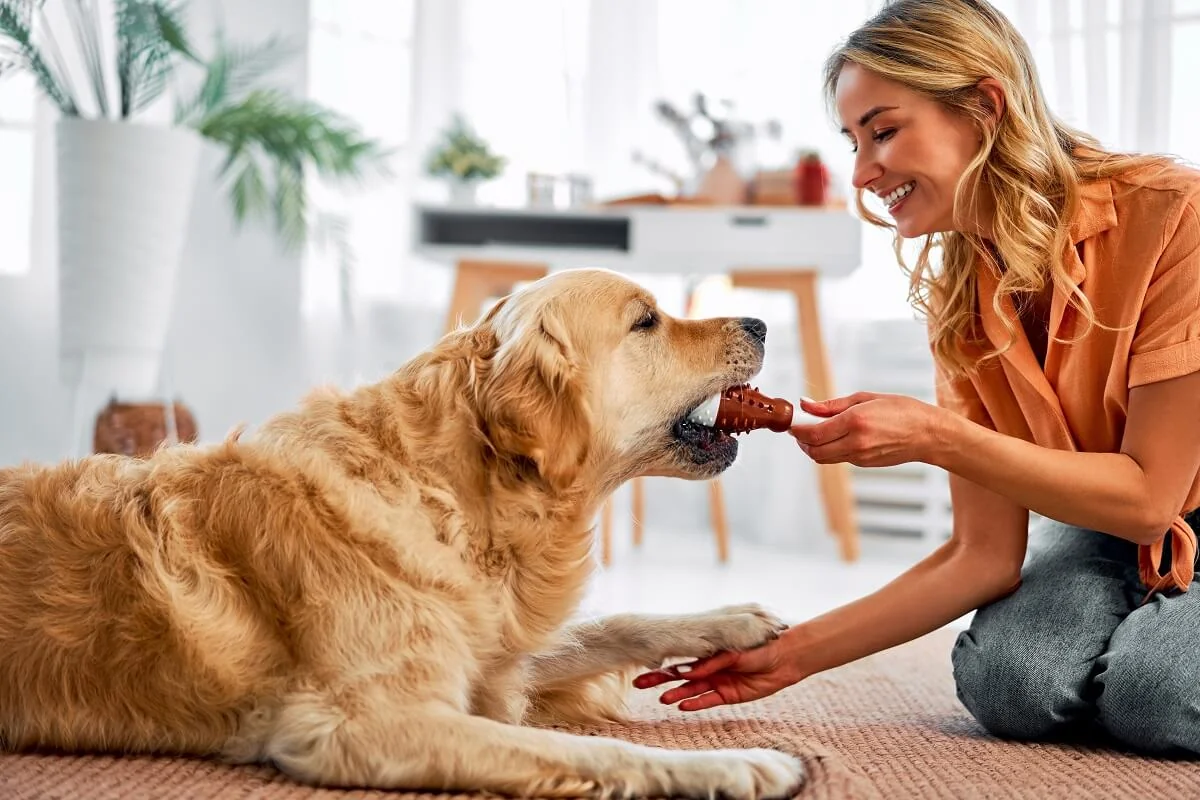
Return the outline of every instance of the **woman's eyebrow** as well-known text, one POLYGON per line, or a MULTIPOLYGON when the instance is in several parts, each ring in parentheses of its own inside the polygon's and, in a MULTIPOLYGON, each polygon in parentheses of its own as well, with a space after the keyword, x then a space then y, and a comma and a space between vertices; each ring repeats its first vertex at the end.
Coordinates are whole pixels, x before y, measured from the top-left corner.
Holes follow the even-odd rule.
MULTIPOLYGON (((858 126, 862 127, 871 121, 874 117, 883 112, 893 110, 898 107, 892 106, 875 106, 863 114, 858 121, 858 126)), ((849 134, 850 132, 848 128, 843 127, 840 131, 844 134, 849 134)))

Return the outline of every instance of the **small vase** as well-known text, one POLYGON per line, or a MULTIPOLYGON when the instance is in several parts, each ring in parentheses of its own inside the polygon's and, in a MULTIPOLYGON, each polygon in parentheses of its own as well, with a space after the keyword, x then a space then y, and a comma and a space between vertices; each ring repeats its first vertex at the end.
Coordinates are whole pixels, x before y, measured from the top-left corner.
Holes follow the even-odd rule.
POLYGON ((450 202, 455 205, 475 205, 477 201, 477 195, 478 181, 467 179, 460 179, 450 181, 450 202))

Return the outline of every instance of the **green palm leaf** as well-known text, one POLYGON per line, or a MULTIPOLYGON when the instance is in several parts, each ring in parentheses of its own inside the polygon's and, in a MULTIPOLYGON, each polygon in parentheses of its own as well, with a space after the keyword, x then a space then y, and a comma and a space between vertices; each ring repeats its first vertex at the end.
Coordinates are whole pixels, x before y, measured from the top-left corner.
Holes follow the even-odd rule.
POLYGON ((60 63, 52 66, 34 41, 35 12, 44 21, 41 11, 45 0, 0 0, 0 56, 8 65, 8 70, 23 69, 32 74, 39 87, 65 116, 78 116, 78 107, 66 79, 60 63))
POLYGON ((218 33, 216 53, 206 64, 204 79, 191 99, 176 108, 176 121, 193 124, 224 104, 239 99, 265 76, 271 73, 297 52, 293 45, 278 36, 273 36, 261 45, 253 46, 232 45, 226 42, 223 34, 218 33))
POLYGON ((277 89, 252 91, 243 100, 213 110, 199 123, 198 130, 207 138, 224 144, 229 154, 220 173, 229 183, 235 218, 239 224, 268 212, 287 246, 296 247, 306 236, 307 193, 304 178, 306 166, 322 177, 335 180, 362 180, 368 168, 377 174, 387 174, 386 153, 376 141, 364 137, 358 128, 332 111, 309 101, 295 98, 277 89), (264 198, 271 196, 269 207, 264 198))
POLYGON ((120 118, 126 119, 143 110, 161 96, 180 56, 196 63, 202 63, 189 44, 182 21, 183 3, 179 0, 116 0, 116 21, 118 48, 117 59, 117 75, 120 88, 120 118))
MULTIPOLYGON (((114 0, 116 92, 107 87, 97 0, 58 0, 66 4, 70 28, 102 118, 130 119, 161 97, 179 64, 186 61, 204 68, 204 77, 194 96, 176 107, 176 124, 189 126, 224 148, 227 154, 219 176, 227 182, 234 217, 239 224, 256 217, 270 218, 287 246, 298 246, 308 235, 309 202, 306 186, 307 172, 331 180, 361 180, 368 170, 387 175, 386 154, 377 142, 364 136, 358 127, 329 109, 279 90, 260 87, 263 79, 295 52, 294 46, 277 36, 254 46, 232 45, 218 32, 213 58, 202 59, 191 45, 183 20, 184 0, 114 0)), ((80 116, 77 94, 72 90, 58 45, 44 12, 45 0, 0 0, 0 78, 18 69, 32 74, 44 93, 67 116, 80 116)))
POLYGON ((77 46, 91 85, 101 116, 107 118, 109 114, 108 92, 105 83, 103 48, 100 41, 99 9, 95 0, 70 0, 67 4, 67 14, 72 26, 77 46))

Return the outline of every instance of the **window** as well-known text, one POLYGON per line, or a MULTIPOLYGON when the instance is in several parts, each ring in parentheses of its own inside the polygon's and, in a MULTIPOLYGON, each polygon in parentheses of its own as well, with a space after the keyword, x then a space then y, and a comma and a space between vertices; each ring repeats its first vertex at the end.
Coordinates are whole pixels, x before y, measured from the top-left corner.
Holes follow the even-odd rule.
POLYGON ((309 47, 309 97, 358 123, 367 135, 376 138, 393 154, 390 164, 395 174, 391 180, 370 180, 363 186, 327 186, 313 180, 310 195, 314 210, 344 219, 349 225, 345 234, 354 258, 353 289, 347 288, 336 246, 313 249, 306 257, 303 294, 305 314, 345 312, 345 298, 394 294, 400 287, 403 254, 407 251, 409 231, 405 210, 410 202, 411 181, 400 172, 409 131, 414 0, 312 0, 309 47))
POLYGON ((1089 133, 1114 150, 1141 152, 1168 152, 1188 158, 1200 152, 1194 137, 1186 135, 1186 128, 1194 123, 1186 77, 1197 64, 1196 50, 1200 45, 1200 5, 1193 0, 1058 0, 1047 2, 1031 0, 1000 0, 997 4, 1029 41, 1051 109, 1067 122, 1089 133))
POLYGON ((503 175, 480 188, 483 201, 520 206, 526 201, 526 173, 561 174, 582 168, 586 130, 582 107, 587 50, 588 1, 584 0, 512 0, 500 4, 488 0, 462 0, 461 108, 467 121, 484 140, 507 160, 503 175))
POLYGON ((1171 67, 1173 79, 1169 96, 1170 114, 1168 146, 1171 152, 1196 164, 1200 164, 1200 109, 1197 105, 1193 77, 1200 74, 1200 3, 1195 3, 1197 11, 1186 21, 1178 21, 1172 26, 1171 67))
POLYGON ((20 74, 0 79, 0 181, 0 243, 4 244, 0 256, 0 276, 26 274, 31 267, 31 232, 32 226, 35 86, 31 78, 20 74))

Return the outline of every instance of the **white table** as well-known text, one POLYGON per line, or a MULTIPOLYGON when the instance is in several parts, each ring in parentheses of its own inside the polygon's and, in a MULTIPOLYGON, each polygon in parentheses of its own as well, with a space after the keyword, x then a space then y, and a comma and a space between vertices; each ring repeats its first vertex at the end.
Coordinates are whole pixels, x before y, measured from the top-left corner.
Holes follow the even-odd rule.
MULTIPOLYGON (((817 279, 846 276, 861 264, 861 221, 842 208, 671 206, 615 206, 584 210, 522 209, 479 206, 416 205, 414 248, 424 257, 454 265, 454 288, 446 323, 447 330, 477 317, 486 299, 506 294, 519 282, 538 279, 553 270, 580 267, 604 267, 619 271, 692 275, 728 274, 733 286, 791 292, 797 305, 798 330, 807 386, 820 398, 835 394, 819 318, 817 279)), ((843 559, 850 561, 858 557, 858 530, 848 470, 842 465, 827 465, 818 469, 822 499, 830 529, 838 539, 843 559)), ((728 535, 719 481, 712 481, 712 510, 721 560, 728 556, 728 535)), ((634 539, 641 538, 641 481, 634 481, 634 539)), ((605 558, 607 562, 611 508, 605 507, 605 558)))
POLYGON ((647 273, 718 274, 737 268, 788 272, 811 271, 834 277, 847 275, 861 264, 861 222, 844 209, 785 207, 632 206, 565 211, 436 205, 416 206, 417 249, 432 259, 456 263, 462 259, 545 263, 554 268, 597 266, 647 273))

